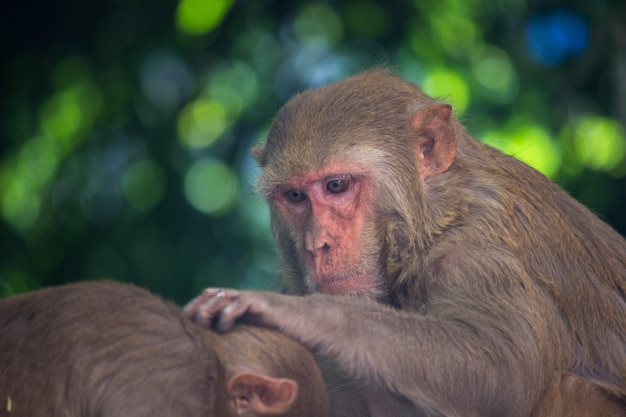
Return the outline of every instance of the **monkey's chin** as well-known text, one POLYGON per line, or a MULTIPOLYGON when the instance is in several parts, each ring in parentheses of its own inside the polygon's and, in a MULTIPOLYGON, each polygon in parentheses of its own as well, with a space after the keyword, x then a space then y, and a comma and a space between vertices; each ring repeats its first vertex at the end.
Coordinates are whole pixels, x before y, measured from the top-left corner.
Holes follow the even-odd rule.
POLYGON ((363 295, 376 297, 378 290, 375 284, 376 280, 372 276, 364 274, 359 274, 357 275, 351 275, 340 277, 311 277, 309 278, 313 291, 325 294, 338 295, 363 295))

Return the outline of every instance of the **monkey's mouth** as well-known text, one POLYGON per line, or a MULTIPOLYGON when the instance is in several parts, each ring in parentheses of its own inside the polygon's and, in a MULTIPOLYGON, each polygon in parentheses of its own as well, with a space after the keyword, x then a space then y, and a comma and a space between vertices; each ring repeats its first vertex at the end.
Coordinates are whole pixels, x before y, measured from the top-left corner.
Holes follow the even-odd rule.
POLYGON ((314 291, 326 294, 339 295, 364 293, 368 294, 374 292, 375 288, 375 278, 366 274, 344 274, 346 275, 334 276, 317 276, 313 275, 309 276, 309 282, 313 288, 314 291))

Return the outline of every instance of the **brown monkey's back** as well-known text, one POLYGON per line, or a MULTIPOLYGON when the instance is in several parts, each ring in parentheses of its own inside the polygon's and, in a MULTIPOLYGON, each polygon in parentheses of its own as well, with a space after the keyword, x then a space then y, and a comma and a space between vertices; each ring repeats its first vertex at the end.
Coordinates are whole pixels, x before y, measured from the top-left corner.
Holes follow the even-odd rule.
POLYGON ((576 346, 569 369, 599 383, 618 395, 626 396, 626 279, 626 240, 588 209, 536 170, 513 158, 465 136, 459 143, 459 152, 463 152, 460 165, 451 168, 467 176, 466 183, 455 190, 467 200, 470 208, 466 216, 473 219, 472 224, 490 225, 461 235, 464 240, 473 235, 477 242, 486 242, 502 246, 516 257, 527 273, 552 300, 568 327, 565 331, 569 333, 567 345, 576 346), (483 160, 491 160, 492 164, 484 165, 483 160))
POLYGON ((215 397, 216 378, 223 375, 223 369, 202 338, 210 337, 210 333, 200 329, 182 317, 177 307, 137 287, 113 282, 89 282, 54 288, 0 300, 0 383, 1 413, 10 408, 10 415, 19 417, 56 416, 159 416, 186 415, 208 416, 219 399, 215 397), (198 337, 197 330, 203 331, 207 336, 198 337))

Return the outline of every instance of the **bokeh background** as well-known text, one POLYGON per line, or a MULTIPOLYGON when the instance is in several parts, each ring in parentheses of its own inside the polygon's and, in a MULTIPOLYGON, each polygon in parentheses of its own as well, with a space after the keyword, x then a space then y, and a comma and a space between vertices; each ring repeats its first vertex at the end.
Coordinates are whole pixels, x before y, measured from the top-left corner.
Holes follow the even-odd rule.
POLYGON ((456 114, 476 137, 538 168, 620 231, 626 234, 626 3, 621 0, 524 1, 520 0, 351 0, 347 1, 225 0, 22 0, 3 3, 0 15, 0 297, 76 280, 110 278, 137 283, 182 303, 208 285, 271 289, 278 260, 268 227, 267 207, 251 191, 257 169, 248 148, 263 138, 274 113, 295 92, 334 81, 376 65, 388 65, 405 78, 421 85, 426 92, 453 103, 456 114))

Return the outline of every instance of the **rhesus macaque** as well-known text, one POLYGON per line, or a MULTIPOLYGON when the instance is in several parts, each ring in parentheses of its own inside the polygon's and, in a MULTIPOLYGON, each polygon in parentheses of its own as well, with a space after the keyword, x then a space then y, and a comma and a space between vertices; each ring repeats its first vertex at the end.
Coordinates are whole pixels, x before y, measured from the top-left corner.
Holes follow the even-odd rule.
POLYGON ((451 106, 430 98, 413 85, 385 71, 375 70, 293 97, 277 114, 265 143, 252 150, 262 169, 257 188, 269 201, 272 227, 282 258, 281 278, 286 294, 208 289, 185 308, 188 317, 226 332, 238 319, 277 330, 297 339, 320 357, 331 398, 331 416, 398 416, 421 415, 471 416, 529 416, 551 408, 550 392, 574 400, 581 389, 590 400, 602 396, 624 415, 626 394, 626 240, 536 170, 473 139, 453 116, 451 106), (573 375, 561 382, 561 371, 573 375))
POLYGON ((157 417, 187 416, 210 417, 258 416, 325 417, 328 413, 328 400, 321 374, 312 356, 304 347, 276 331, 250 326, 237 326, 233 332, 223 335, 204 329, 185 318, 178 307, 138 287, 114 282, 91 282, 58 287, 0 300, 0 415, 19 417, 57 416, 94 417, 157 417))

